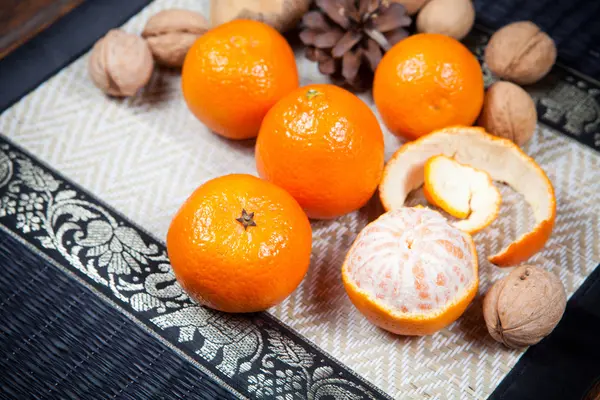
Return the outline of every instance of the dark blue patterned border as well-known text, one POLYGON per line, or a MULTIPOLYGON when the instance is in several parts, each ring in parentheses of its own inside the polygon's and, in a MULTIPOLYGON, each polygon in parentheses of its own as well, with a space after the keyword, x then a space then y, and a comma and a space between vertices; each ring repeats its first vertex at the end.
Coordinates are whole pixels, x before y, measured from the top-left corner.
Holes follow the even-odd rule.
POLYGON ((221 313, 200 306, 190 300, 175 280, 163 245, 119 214, 24 151, 0 136, 0 225, 74 273, 135 317, 141 323, 198 361, 211 378, 249 397, 282 399, 309 398, 324 398, 381 399, 387 396, 276 320, 268 314, 236 315, 221 313))

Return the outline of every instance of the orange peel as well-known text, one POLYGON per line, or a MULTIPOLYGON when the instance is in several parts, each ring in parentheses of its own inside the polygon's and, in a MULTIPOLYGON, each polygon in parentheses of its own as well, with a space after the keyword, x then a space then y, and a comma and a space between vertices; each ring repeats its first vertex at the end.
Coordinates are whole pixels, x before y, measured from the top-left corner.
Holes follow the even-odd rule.
POLYGON ((552 184, 545 173, 533 159, 525 154, 519 147, 509 140, 490 135, 482 128, 476 127, 456 126, 435 131, 414 141, 404 144, 391 158, 386 165, 379 189, 380 198, 386 211, 403 207, 409 193, 422 185, 424 181, 424 165, 429 158, 442 154, 453 157, 457 161, 488 173, 493 180, 506 183, 522 195, 533 211, 535 224, 532 230, 523 234, 498 253, 488 257, 489 261, 499 266, 513 266, 525 261, 542 249, 550 236, 555 222, 556 212, 556 201, 552 184))
POLYGON ((463 219, 452 223, 456 227, 471 234, 478 232, 491 224, 498 217, 501 201, 501 196, 488 173, 458 162, 452 158, 442 155, 438 155, 428 159, 424 167, 424 194, 428 202, 440 208, 456 218, 463 219))

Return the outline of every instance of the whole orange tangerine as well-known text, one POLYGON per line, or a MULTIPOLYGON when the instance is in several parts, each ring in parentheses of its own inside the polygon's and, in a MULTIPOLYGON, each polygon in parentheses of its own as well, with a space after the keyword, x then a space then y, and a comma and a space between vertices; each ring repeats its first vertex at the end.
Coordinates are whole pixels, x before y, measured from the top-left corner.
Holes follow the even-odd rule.
POLYGON ((273 28, 261 22, 249 20, 235 20, 214 28, 202 35, 192 46, 186 56, 182 71, 182 87, 185 100, 192 113, 211 130, 229 139, 246 139, 256 137, 262 120, 269 109, 281 98, 300 85, 293 51, 283 36, 273 28))
POLYGON ((473 241, 470 235, 452 226, 440 213, 424 207, 404 207, 386 213, 365 227, 359 234, 348 253, 342 268, 342 279, 349 298, 359 311, 372 323, 393 333, 404 335, 430 335, 447 326, 461 316, 476 294, 479 285, 477 255, 473 241))
POLYGON ((310 260, 312 236, 308 219, 296 201, 285 190, 254 176, 242 174, 232 174, 213 179, 200 186, 185 202, 172 220, 167 236, 167 250, 175 276, 186 292, 201 304, 224 312, 254 312, 264 310, 281 302, 296 288, 306 274, 310 260))
POLYGON ((384 122, 390 131, 396 135, 412 140, 438 129, 453 125, 472 125, 478 116, 483 105, 484 91, 483 75, 477 59, 463 44, 452 38, 441 34, 423 33, 410 36, 397 44, 384 55, 375 73, 373 88, 374 100, 384 122))
POLYGON ((371 198, 381 178, 384 161, 384 146, 383 135, 376 117, 368 106, 352 93, 333 85, 324 84, 302 87, 287 95, 272 108, 264 119, 256 144, 256 163, 260 176, 286 189, 299 203, 310 218, 323 219, 334 218, 360 208, 371 198))

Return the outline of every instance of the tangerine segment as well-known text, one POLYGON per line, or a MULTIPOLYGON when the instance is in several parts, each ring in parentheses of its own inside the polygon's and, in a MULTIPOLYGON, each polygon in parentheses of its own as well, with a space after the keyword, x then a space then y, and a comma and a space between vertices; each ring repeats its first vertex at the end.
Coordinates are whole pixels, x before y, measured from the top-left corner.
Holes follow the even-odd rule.
POLYGON ((472 234, 490 225, 498 217, 501 201, 501 196, 488 173, 457 162, 452 158, 441 155, 429 158, 424 167, 424 193, 426 198, 430 203, 439 207, 454 217, 464 219, 453 223, 455 227, 472 234))
POLYGON ((354 305, 373 323, 391 332, 404 335, 425 335, 432 334, 453 322, 462 314, 477 292, 478 286, 478 267, 476 250, 470 235, 455 228, 439 213, 428 208, 404 207, 384 214, 361 231, 347 255, 342 270, 343 281, 347 292, 354 305))
POLYGON ((493 180, 504 182, 523 195, 533 211, 536 223, 532 230, 522 235, 499 253, 488 257, 491 262, 500 266, 511 266, 521 263, 543 248, 553 229, 556 213, 556 203, 553 186, 544 172, 535 161, 524 153, 519 147, 509 140, 488 134, 483 128, 456 126, 435 131, 415 141, 404 144, 392 157, 386 165, 380 187, 380 197, 386 211, 403 207, 409 193, 424 183, 424 165, 429 158, 441 154, 452 156, 459 162, 467 164, 479 170, 486 171, 493 180))

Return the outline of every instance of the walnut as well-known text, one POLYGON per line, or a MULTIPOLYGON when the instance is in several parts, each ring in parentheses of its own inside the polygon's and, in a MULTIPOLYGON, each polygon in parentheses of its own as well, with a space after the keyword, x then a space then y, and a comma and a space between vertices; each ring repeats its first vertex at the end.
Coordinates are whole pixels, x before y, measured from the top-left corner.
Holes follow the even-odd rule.
POLYGON ((192 11, 180 9, 168 9, 160 12, 151 17, 147 22, 142 34, 147 41, 154 57, 157 63, 171 67, 181 67, 183 63, 188 50, 197 39, 209 29, 207 20, 202 15, 192 11))
POLYGON ((505 26, 493 34, 485 50, 485 62, 491 71, 498 76, 522 85, 535 83, 545 76, 555 63, 557 51, 554 41, 535 24, 528 21, 520 21, 505 26))
POLYGON ((109 95, 118 96, 131 96, 148 83, 153 71, 153 62, 152 55, 145 40, 135 35, 116 29, 112 29, 104 37, 97 41, 91 52, 88 65, 90 76, 95 85, 109 95))
POLYGON ((477 124, 484 127, 486 131, 497 136, 506 138, 511 140, 519 146, 523 146, 533 135, 535 131, 537 120, 537 114, 536 107, 532 98, 524 89, 510 82, 500 81, 490 86, 486 93, 482 110, 477 124))
POLYGON ((273 27, 279 31, 284 32, 294 27, 308 10, 312 0, 211 0, 211 24, 213 27, 235 19, 250 19, 263 22, 273 27))
POLYGON ((518 348, 536 344, 553 330, 561 319, 566 307, 566 295, 564 287, 557 276, 539 267, 526 265, 515 269, 507 276, 494 284, 484 298, 483 307, 485 321, 490 335, 496 340, 511 348, 518 348))
POLYGON ((443 34, 459 40, 463 39, 469 32, 473 26, 475 19, 475 11, 471 0, 430 0, 421 10, 417 16, 416 25, 418 32, 443 34))

